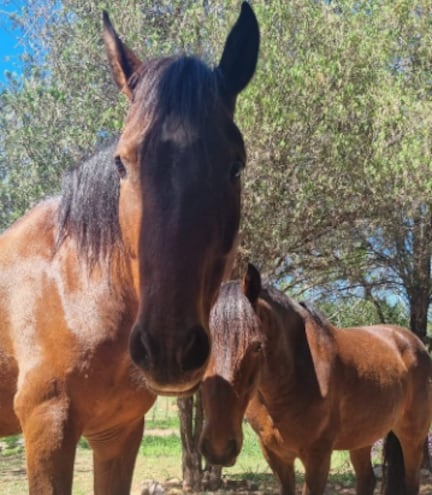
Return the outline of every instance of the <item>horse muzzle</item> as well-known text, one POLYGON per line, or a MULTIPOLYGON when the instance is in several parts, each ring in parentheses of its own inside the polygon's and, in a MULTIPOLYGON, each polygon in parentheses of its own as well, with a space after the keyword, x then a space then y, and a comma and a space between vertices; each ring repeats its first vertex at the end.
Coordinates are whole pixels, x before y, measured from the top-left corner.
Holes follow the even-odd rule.
POLYGON ((235 438, 230 439, 220 446, 216 446, 208 437, 204 437, 200 443, 200 450, 202 454, 210 464, 216 465, 220 465, 225 467, 229 467, 234 465, 240 452, 241 446, 235 438))
POLYGON ((195 325, 183 334, 174 331, 168 345, 165 344, 167 337, 162 338, 161 334, 156 332, 151 333, 137 323, 131 333, 129 347, 131 357, 134 362, 143 372, 148 388, 155 393, 161 395, 187 395, 194 392, 199 385, 205 371, 210 352, 210 340, 206 331, 201 325, 195 325))

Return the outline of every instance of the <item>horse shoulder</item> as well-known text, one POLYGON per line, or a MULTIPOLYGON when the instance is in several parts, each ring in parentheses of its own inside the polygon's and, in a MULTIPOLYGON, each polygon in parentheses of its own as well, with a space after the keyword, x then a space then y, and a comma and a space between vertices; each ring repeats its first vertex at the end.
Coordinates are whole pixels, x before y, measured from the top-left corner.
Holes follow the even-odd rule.
POLYGON ((69 361, 78 363, 82 367, 90 360, 99 347, 121 340, 121 345, 111 345, 112 350, 105 349, 106 354, 116 358, 127 351, 127 332, 132 324, 136 308, 129 293, 127 299, 132 304, 126 304, 124 294, 119 288, 115 291, 106 267, 97 267, 90 272, 85 262, 80 259, 74 241, 67 238, 56 251, 56 219, 59 199, 55 198, 40 203, 3 233, 0 240, 0 330, 14 345, 15 357, 20 364, 20 373, 27 369, 43 366, 52 366, 53 361, 66 371, 69 361), (85 360, 79 357, 85 350, 85 360))

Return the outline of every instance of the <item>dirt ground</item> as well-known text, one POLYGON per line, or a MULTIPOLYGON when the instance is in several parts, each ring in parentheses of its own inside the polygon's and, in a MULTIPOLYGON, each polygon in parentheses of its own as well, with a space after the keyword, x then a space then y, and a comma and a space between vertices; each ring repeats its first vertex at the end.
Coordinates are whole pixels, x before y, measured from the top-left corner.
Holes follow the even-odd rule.
MULTIPOLYGON (((264 479, 257 481, 248 481, 242 480, 224 479, 223 487, 215 492, 212 492, 216 495, 274 495, 278 493, 278 489, 273 477, 270 475, 263 475, 264 479)), ((145 480, 142 484, 141 495, 178 495, 183 493, 180 480, 168 480, 163 483, 159 483, 153 480, 145 480)), ((330 476, 324 495, 355 495, 354 479, 349 475, 345 481, 341 481, 338 476, 330 476)), ((420 491, 420 495, 432 495, 432 474, 424 472, 422 475, 422 482, 420 491)), ((299 482, 296 491, 297 495, 301 495, 301 482, 299 482)), ((207 495, 211 492, 205 492, 197 492, 193 495, 207 495)), ((378 482, 375 493, 380 494, 380 485, 378 482)))
MULTIPOLYGON (((254 480, 246 479, 241 474, 224 478, 222 488, 215 492, 204 491, 194 495, 208 495, 213 492, 217 495, 273 495, 279 493, 272 474, 257 474, 254 480)), ((23 455, 18 455, 7 458, 0 458, 0 495, 27 495, 26 476, 23 455)), ((177 479, 159 480, 144 479, 141 473, 149 471, 145 467, 145 460, 140 458, 137 466, 138 471, 131 494, 136 495, 178 495, 183 493, 181 480, 177 479)), ((79 457, 75 466, 74 495, 91 495, 92 475, 90 452, 84 456, 79 457)), ((354 480, 352 472, 331 473, 328 482, 325 495, 355 495, 354 480)), ((428 472, 422 472, 421 495, 432 495, 432 475, 428 472)), ((297 484, 297 494, 301 495, 301 478, 297 484)), ((379 483, 374 493, 380 494, 379 483)))

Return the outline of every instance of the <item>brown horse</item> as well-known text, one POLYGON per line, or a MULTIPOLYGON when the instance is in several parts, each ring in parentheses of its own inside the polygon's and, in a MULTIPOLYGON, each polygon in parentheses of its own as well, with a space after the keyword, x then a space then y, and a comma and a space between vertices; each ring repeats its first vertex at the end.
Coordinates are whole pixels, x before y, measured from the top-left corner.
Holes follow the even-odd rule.
POLYGON ((76 445, 81 434, 87 437, 94 451, 94 493, 104 495, 129 493, 134 463, 143 430, 143 416, 156 399, 154 393, 180 394, 192 391, 201 380, 210 352, 208 324, 211 304, 215 299, 235 244, 240 212, 240 173, 246 160, 242 135, 232 120, 236 95, 247 85, 255 69, 259 40, 258 26, 252 9, 244 2, 238 20, 227 39, 219 66, 213 70, 194 57, 184 56, 151 60, 144 63, 121 41, 104 13, 104 36, 110 64, 117 84, 130 99, 130 108, 120 139, 65 175, 62 195, 39 204, 0 236, 0 436, 24 432, 30 494, 70 494, 76 445))
POLYGON ((323 495, 329 469, 332 449, 349 450, 357 480, 356 495, 373 495, 375 479, 371 464, 371 446, 376 440, 387 435, 385 450, 386 463, 384 490, 385 495, 414 495, 418 493, 422 450, 432 417, 431 360, 421 341, 410 331, 397 326, 385 325, 340 329, 334 327, 316 312, 295 302, 274 288, 261 289, 260 274, 250 265, 243 282, 230 282, 222 286, 218 300, 212 311, 210 325, 213 340, 212 355, 201 389, 206 421, 201 440, 202 452, 212 464, 233 465, 242 445, 242 420, 244 412, 259 437, 264 456, 280 482, 282 495, 295 495, 294 459, 299 458, 305 466, 305 482, 302 495, 323 495))

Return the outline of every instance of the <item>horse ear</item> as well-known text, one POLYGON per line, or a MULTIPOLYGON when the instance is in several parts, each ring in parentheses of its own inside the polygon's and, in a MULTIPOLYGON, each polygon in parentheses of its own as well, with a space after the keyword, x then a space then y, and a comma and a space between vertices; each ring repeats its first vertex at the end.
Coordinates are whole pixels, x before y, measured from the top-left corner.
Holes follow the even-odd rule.
POLYGON ((255 307, 258 298, 261 290, 261 277, 259 272, 252 263, 248 263, 247 271, 244 276, 242 282, 242 290, 243 292, 249 300, 253 307, 255 307))
POLYGON ((247 2, 242 2, 241 11, 238 19, 227 38, 221 59, 219 64, 219 68, 223 75, 226 86, 230 97, 235 99, 236 95, 244 89, 251 79, 255 71, 258 55, 260 37, 258 23, 254 13, 251 7, 247 2))
POLYGON ((335 344, 329 328, 319 325, 318 324, 311 315, 307 315, 305 321, 305 332, 312 358, 313 364, 321 394, 324 399, 327 395, 329 390, 329 386, 335 355, 335 344))
POLYGON ((120 39, 112 25, 107 12, 103 10, 103 22, 104 28, 103 32, 105 45, 108 59, 114 79, 117 85, 126 96, 131 100, 132 96, 132 92, 127 84, 130 77, 141 64, 140 60, 120 39))

